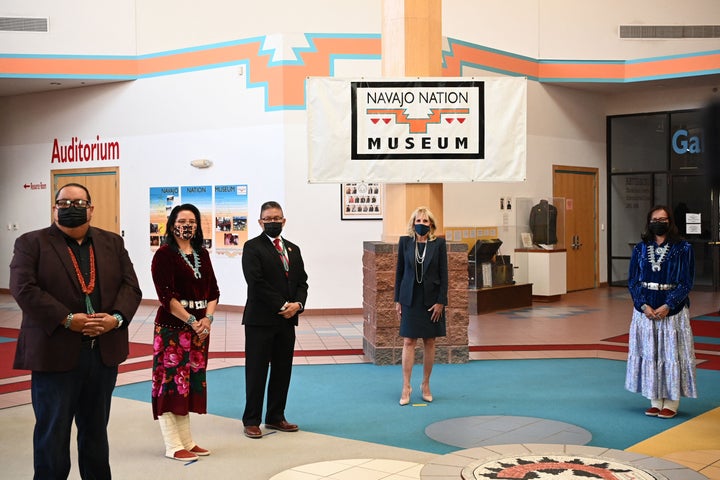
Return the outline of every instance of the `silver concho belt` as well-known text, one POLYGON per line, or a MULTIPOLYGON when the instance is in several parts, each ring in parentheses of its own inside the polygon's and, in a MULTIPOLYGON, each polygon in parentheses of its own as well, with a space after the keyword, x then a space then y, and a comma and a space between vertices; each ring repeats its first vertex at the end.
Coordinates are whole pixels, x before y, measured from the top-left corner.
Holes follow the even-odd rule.
POLYGON ((650 290, 658 290, 662 291, 671 290, 675 288, 676 288, 676 284, 663 284, 652 282, 643 282, 641 283, 642 287, 646 288, 650 290))
POLYGON ((206 300, 180 300, 180 304, 184 307, 186 307, 192 309, 203 309, 207 307, 208 301, 206 300))

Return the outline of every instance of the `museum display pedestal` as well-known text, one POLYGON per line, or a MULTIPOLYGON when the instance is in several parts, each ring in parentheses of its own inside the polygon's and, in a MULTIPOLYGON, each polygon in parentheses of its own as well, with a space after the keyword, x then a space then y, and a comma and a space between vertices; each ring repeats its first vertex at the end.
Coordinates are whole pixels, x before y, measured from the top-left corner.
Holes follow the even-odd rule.
POLYGON ((484 314, 499 310, 527 307, 531 306, 533 298, 532 288, 532 284, 506 284, 487 288, 475 289, 469 289, 468 309, 470 314, 484 314))
POLYGON ((546 250, 542 249, 515 249, 515 262, 517 267, 516 280, 520 283, 532 283, 533 300, 550 302, 559 300, 561 295, 567 293, 566 280, 566 249, 560 249, 546 250))

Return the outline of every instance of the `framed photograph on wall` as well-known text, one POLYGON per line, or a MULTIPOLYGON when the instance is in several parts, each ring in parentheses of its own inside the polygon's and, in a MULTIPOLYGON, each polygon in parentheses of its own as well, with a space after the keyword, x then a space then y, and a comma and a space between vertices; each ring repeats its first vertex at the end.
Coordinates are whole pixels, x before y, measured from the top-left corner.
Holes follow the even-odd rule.
POLYGON ((383 218, 383 185, 376 183, 341 183, 341 220, 378 220, 383 218))

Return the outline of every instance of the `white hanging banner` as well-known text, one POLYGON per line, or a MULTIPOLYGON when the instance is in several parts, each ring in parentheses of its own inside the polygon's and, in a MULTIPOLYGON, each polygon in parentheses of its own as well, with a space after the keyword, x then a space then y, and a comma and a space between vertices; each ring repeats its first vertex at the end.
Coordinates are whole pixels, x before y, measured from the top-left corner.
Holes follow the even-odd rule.
POLYGON ((307 78, 307 93, 309 172, 309 183, 334 183, 355 182, 378 183, 427 183, 525 180, 526 164, 526 116, 527 82, 524 77, 364 79, 318 78, 307 78))

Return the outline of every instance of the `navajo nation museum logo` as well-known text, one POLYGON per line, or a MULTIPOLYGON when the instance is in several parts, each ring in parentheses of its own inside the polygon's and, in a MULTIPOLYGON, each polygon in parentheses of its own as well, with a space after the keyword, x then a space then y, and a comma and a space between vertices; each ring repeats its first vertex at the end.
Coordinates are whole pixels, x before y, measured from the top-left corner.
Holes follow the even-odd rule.
POLYGON ((352 106, 352 143, 351 160, 465 159, 472 160, 484 158, 485 143, 484 132, 485 121, 484 112, 484 83, 480 81, 417 81, 351 82, 352 106))

